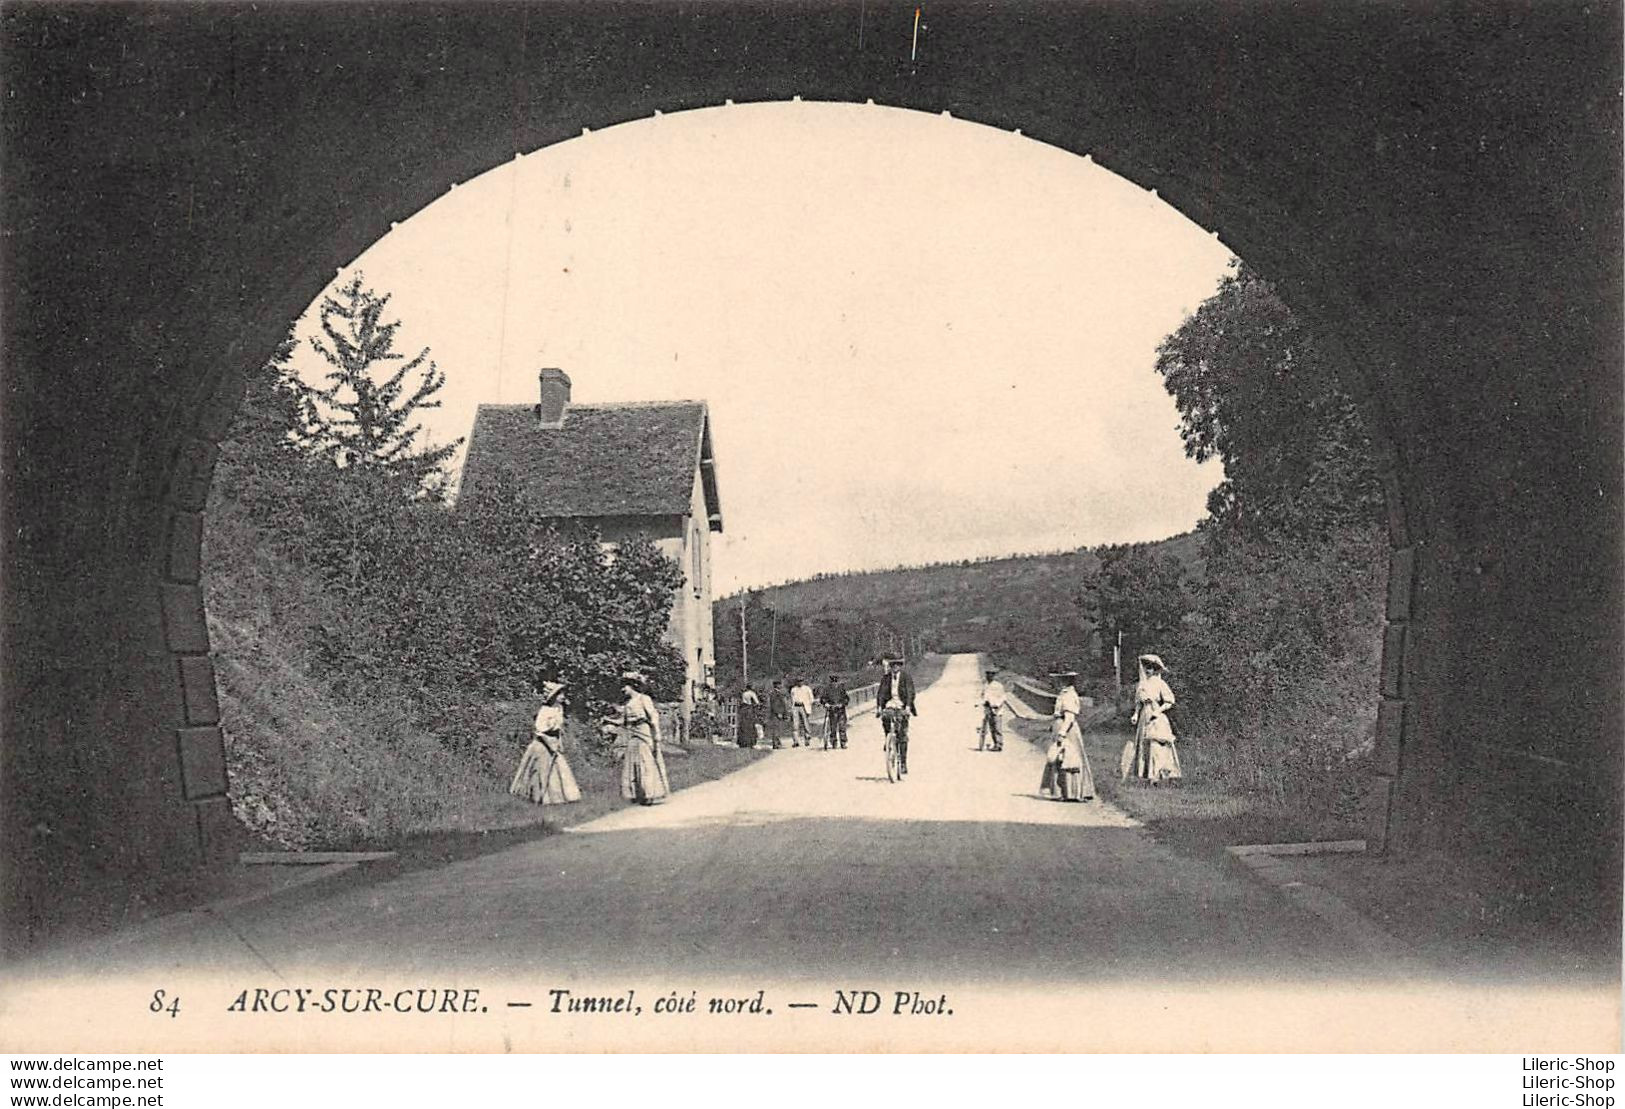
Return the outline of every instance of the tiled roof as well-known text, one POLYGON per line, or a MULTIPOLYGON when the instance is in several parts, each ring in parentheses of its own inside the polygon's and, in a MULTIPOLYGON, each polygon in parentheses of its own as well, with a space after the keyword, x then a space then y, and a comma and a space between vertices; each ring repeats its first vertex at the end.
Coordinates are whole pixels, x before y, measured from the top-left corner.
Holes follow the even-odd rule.
MULTIPOLYGON (((532 405, 480 405, 477 410, 462 476, 460 497, 477 496, 482 485, 498 480, 504 471, 551 515, 565 517, 632 515, 680 515, 688 512, 696 471, 707 436, 707 407, 701 401, 568 405, 561 427, 540 426, 532 405)), ((720 516, 712 482, 707 482, 708 513, 720 516)))

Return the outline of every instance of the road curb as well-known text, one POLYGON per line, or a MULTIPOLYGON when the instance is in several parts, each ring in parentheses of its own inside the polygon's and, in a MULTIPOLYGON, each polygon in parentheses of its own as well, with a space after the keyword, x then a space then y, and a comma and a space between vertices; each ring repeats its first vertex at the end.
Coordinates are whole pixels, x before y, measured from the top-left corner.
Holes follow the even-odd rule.
POLYGON ((241 865, 319 866, 340 863, 357 863, 378 861, 395 858, 397 853, 393 851, 367 852, 312 852, 284 851, 280 852, 241 852, 238 860, 241 865))
POLYGON ((226 894, 212 900, 95 936, 76 940, 59 947, 47 948, 23 957, 7 968, 16 972, 31 965, 66 960, 72 962, 91 959, 213 922, 232 930, 227 913, 284 895, 355 870, 361 864, 354 862, 327 862, 316 865, 301 866, 290 880, 276 886, 235 894, 226 894))
POLYGON ((1362 839, 1297 843, 1230 846, 1225 849, 1258 879, 1274 887, 1292 904, 1329 924, 1368 955, 1389 969, 1419 973, 1427 969, 1411 949, 1335 894, 1310 881, 1294 860, 1329 854, 1354 854, 1366 852, 1366 841, 1362 839))

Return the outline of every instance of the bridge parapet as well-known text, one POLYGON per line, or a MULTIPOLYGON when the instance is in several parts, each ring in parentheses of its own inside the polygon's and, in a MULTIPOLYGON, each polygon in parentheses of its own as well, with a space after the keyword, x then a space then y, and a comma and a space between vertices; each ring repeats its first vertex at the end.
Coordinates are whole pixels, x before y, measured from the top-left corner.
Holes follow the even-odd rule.
MULTIPOLYGON (((1057 694, 1026 675, 1016 675, 1005 681, 1008 697, 1007 704, 1016 716, 1025 719, 1039 719, 1052 716, 1057 694)), ((1110 720, 1116 713, 1116 706, 1111 700, 1097 704, 1091 697, 1084 697, 1080 723, 1086 729, 1110 720)))
MULTIPOLYGON (((875 711, 879 683, 873 683, 849 690, 848 716, 875 711)), ((718 700, 718 713, 719 727, 723 735, 735 735, 738 726, 739 699, 736 695, 718 700)), ((827 718, 822 703, 816 703, 812 718, 815 723, 821 723, 827 718)))
POLYGON ((849 691, 848 715, 861 712, 873 712, 876 708, 876 701, 878 693, 878 683, 873 683, 849 691))

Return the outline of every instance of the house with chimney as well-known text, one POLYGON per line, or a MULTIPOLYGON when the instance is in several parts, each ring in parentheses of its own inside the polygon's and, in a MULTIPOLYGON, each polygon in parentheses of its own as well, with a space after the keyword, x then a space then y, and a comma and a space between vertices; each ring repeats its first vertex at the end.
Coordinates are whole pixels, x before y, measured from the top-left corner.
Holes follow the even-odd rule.
POLYGON ((539 404, 483 404, 477 408, 461 479, 460 497, 478 496, 482 484, 511 480, 563 528, 578 526, 598 532, 607 545, 645 536, 683 568, 684 582, 674 595, 667 637, 687 661, 683 708, 685 719, 699 690, 713 674, 715 661, 712 616, 711 536, 723 530, 707 404, 698 401, 577 404, 571 401, 571 379, 560 369, 541 369, 539 376, 539 404))

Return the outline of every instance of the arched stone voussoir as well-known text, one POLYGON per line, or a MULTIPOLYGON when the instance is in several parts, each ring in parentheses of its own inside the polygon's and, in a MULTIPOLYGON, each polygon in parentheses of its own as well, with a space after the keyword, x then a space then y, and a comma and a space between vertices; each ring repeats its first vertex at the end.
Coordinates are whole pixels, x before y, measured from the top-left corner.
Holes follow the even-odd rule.
MULTIPOLYGON (((1618 875, 1621 702, 1621 51, 1617 3, 1494 5, 936 5, 918 59, 857 36, 858 9, 719 3, 700 5, 11 5, 0 13, 7 55, 5 321, 5 519, 28 522, 7 540, 9 694, 35 688, 71 666, 98 674, 27 710, 29 743, 75 742, 46 718, 131 722, 121 741, 168 759, 141 766, 153 822, 199 859, 231 829, 210 672, 197 550, 215 462, 248 367, 269 356, 292 318, 374 240, 455 185, 529 150, 663 111, 794 97, 945 112, 1093 156, 1209 227, 1273 281, 1346 363, 1379 427, 1392 542, 1391 643, 1379 736, 1382 845, 1477 842, 1574 872, 1618 875), (1507 797, 1521 798, 1512 845, 1499 831, 1507 797), (137 703, 109 693, 162 681, 137 703)), ((1 808, 38 813, 61 801, 8 750, 1 808)), ((77 835, 64 851, 94 852, 119 834, 114 825, 77 835)))

